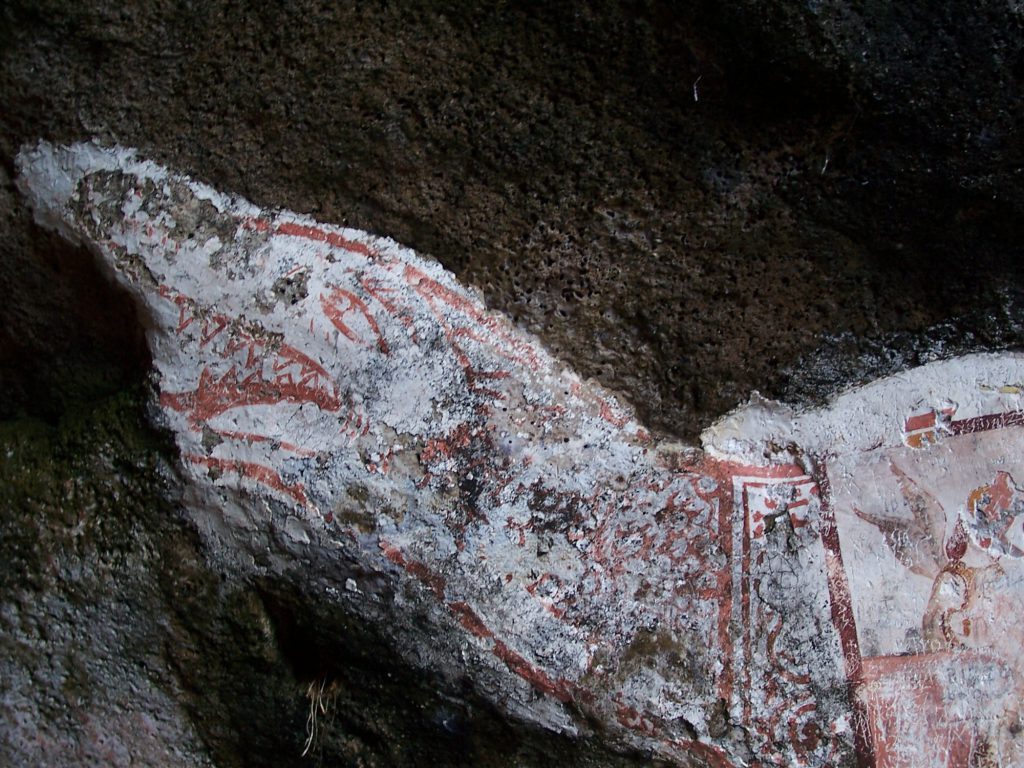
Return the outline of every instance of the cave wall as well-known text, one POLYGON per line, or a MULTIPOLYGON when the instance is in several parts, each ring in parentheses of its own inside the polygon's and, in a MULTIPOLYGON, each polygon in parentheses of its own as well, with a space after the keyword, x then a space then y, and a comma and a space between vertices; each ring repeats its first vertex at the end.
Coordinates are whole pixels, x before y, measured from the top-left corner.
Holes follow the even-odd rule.
MULTIPOLYGON (((354 656, 355 662, 297 670, 287 654, 289 627, 310 627, 306 601, 281 584, 220 583, 176 512, 173 451, 144 425, 148 356, 135 312, 86 255, 36 228, 13 186, 13 157, 24 142, 96 139, 125 144, 223 190, 393 237, 442 263, 579 371, 624 396, 654 431, 688 440, 754 390, 798 404, 818 403, 844 387, 917 364, 968 351, 1019 348, 1024 337, 1024 282, 1021 270, 1023 10, 1007 2, 952 2, 930 10, 911 3, 777 2, 765 3, 366 3, 337 7, 312 3, 6 3, 0 13, 0 285, 0 415, 6 420, 5 547, 10 548, 3 629, 21 698, 4 706, 11 760, 70 753, 97 763, 89 730, 141 687, 152 702, 154 751, 174 743, 184 763, 246 764, 298 758, 304 744, 309 683, 351 675, 354 689, 378 689, 392 708, 340 695, 340 724, 321 759, 393 765, 414 759, 394 745, 433 743, 450 764, 541 762, 545 750, 449 681, 424 682, 418 716, 403 712, 386 674, 354 651, 367 642, 339 618, 339 646, 324 645, 318 657, 354 656), (107 631, 124 647, 115 665, 96 644, 60 640, 72 626, 107 631), (65 553, 74 519, 97 530, 97 544, 65 553), (175 586, 181 548, 191 554, 198 586, 175 586), (33 753, 35 733, 60 733, 72 746, 33 753), (90 673, 79 696, 66 669, 79 656, 90 673), (113 437, 81 437, 81 418, 113 437), (85 483, 100 503, 62 489, 85 483), (201 589, 195 610, 179 610, 192 589, 201 589), (201 664, 182 648, 216 649, 201 664), (499 756, 486 748, 495 732, 506 747, 499 756), (127 553, 99 575, 111 549, 127 553)), ((612 760, 560 743, 576 760, 612 760)))

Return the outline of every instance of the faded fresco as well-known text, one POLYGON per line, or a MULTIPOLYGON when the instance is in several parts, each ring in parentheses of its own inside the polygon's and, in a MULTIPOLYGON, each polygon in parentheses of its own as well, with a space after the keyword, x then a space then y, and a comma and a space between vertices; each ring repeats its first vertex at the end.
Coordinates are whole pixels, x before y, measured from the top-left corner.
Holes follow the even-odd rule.
POLYGON ((827 463, 844 573, 848 583, 862 665, 858 696, 864 705, 878 766, 1024 765, 1019 737, 1024 677, 1024 560, 1024 492, 1016 478, 1024 479, 1024 432, 1020 411, 969 415, 949 407, 907 415, 902 444, 839 456, 827 463))
POLYGON ((800 413, 756 400, 705 432, 703 450, 655 439, 614 395, 579 377, 440 266, 391 241, 283 211, 265 211, 117 149, 40 146, 23 154, 21 185, 42 223, 90 246, 138 301, 153 355, 160 418, 176 438, 196 526, 258 570, 280 561, 316 564, 316 576, 345 609, 377 621, 385 614, 396 644, 416 662, 469 679, 508 713, 573 736, 592 733, 683 766, 876 766, 914 768, 1021 765, 1024 523, 1024 356, 977 356, 934 364, 841 395, 828 408, 800 413))

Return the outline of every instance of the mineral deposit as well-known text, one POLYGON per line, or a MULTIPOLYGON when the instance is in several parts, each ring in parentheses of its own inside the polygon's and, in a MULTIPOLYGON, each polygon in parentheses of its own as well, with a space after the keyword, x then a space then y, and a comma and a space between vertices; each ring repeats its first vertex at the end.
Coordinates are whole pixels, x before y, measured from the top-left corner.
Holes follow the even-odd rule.
POLYGON ((135 300, 149 339, 157 383, 160 421, 173 432, 191 488, 186 504, 209 542, 254 572, 305 563, 342 609, 387 625, 405 655, 416 663, 468 675, 483 694, 517 717, 566 733, 593 734, 681 765, 1013 765, 1021 763, 1022 634, 1024 529, 1024 357, 978 356, 939 363, 845 394, 824 410, 800 413, 757 401, 706 432, 704 451, 653 439, 619 398, 580 378, 436 264, 391 241, 284 211, 267 211, 138 158, 131 150, 84 144, 61 148, 42 143, 19 156, 20 187, 32 202, 38 222, 90 247, 135 300))

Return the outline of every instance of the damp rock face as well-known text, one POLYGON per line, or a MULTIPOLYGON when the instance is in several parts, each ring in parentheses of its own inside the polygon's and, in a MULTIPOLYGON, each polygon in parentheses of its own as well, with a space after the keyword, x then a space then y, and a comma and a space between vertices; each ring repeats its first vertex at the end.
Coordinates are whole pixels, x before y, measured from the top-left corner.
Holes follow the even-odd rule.
POLYGON ((267 211, 116 148, 87 144, 58 148, 43 142, 19 155, 19 187, 30 200, 37 222, 92 250, 137 304, 156 372, 156 417, 174 436, 186 507, 217 561, 252 578, 287 576, 382 633, 408 663, 449 679, 466 678, 481 697, 521 721, 684 765, 930 765, 980 759, 1011 766, 1021 757, 1019 698, 1024 675, 1016 656, 1024 513, 1021 503, 1024 359, 1014 355, 969 357, 923 368, 849 393, 824 410, 798 413, 770 404, 750 405, 705 432, 703 451, 655 439, 617 397, 581 378, 437 264, 389 240, 282 211, 267 211))

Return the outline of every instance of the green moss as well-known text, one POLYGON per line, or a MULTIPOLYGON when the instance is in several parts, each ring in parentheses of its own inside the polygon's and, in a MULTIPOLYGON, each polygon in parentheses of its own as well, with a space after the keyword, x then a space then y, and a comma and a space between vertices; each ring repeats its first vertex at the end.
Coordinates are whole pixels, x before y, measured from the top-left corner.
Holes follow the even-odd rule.
POLYGON ((164 482, 157 470, 167 446, 161 437, 143 425, 143 391, 138 387, 93 404, 68 411, 55 426, 32 418, 0 423, 0 505, 6 511, 0 524, 4 539, 2 548, 10 566, 1 578, 8 580, 24 579, 41 587, 46 579, 61 579, 62 564, 87 558, 91 567, 103 571, 119 567, 137 550, 135 533, 155 510, 151 499, 158 498, 164 482))

